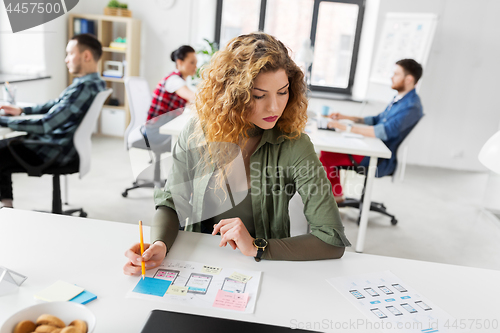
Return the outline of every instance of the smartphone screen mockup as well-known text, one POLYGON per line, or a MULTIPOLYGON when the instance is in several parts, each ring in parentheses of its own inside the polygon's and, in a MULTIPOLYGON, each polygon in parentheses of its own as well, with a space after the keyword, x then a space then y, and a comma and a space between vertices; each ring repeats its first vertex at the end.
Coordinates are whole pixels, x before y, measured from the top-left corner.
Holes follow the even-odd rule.
POLYGON ((349 292, 355 297, 358 299, 361 299, 366 298, 357 290, 350 290, 349 292))
POLYGON ((385 307, 394 315, 397 316, 404 314, 398 310, 398 309, 393 306, 389 306, 385 307))
POLYGON ((170 281, 173 283, 177 277, 179 275, 180 271, 174 270, 158 269, 153 278, 155 278, 170 281))
POLYGON ((407 292, 407 290, 405 288, 398 284, 392 284, 393 287, 400 292, 407 292))
POLYGON ((379 296, 379 295, 375 290, 370 287, 366 288, 363 289, 367 292, 367 293, 373 297, 379 296))
POLYGON ((380 309, 376 308, 372 309, 369 309, 380 319, 387 318, 387 317, 380 309))
POLYGON ((247 284, 236 280, 234 280, 226 277, 221 288, 221 290, 223 290, 229 292, 240 293, 244 293, 246 285, 247 284))
POLYGON ((188 293, 202 294, 206 294, 207 291, 213 276, 209 275, 202 274, 196 273, 191 273, 191 274, 185 286, 188 287, 188 293))
POLYGON ((431 310, 433 309, 425 303, 421 301, 415 301, 415 305, 416 304, 424 310, 426 311, 431 310))
POLYGON ((403 303, 402 305, 401 303, 401 307, 402 307, 410 313, 414 313, 418 312, 418 311, 408 304, 407 303, 403 303))
POLYGON ((390 289, 385 286, 379 286, 378 288, 386 294, 393 294, 393 293, 390 289))

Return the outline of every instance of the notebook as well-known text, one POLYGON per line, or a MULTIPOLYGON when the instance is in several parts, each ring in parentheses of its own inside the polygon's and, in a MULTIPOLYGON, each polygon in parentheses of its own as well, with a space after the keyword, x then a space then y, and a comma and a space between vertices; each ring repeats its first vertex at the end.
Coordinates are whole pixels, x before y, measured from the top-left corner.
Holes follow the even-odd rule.
POLYGON ((37 299, 49 302, 58 301, 67 301, 82 293, 85 289, 74 285, 60 280, 36 294, 33 296, 37 299))
POLYGON ((205 332, 207 328, 211 328, 218 333, 272 333, 284 333, 315 332, 299 329, 294 329, 287 327, 278 326, 219 318, 173 312, 162 310, 153 310, 141 332, 142 333, 156 333, 160 332, 169 333, 182 333, 205 332))

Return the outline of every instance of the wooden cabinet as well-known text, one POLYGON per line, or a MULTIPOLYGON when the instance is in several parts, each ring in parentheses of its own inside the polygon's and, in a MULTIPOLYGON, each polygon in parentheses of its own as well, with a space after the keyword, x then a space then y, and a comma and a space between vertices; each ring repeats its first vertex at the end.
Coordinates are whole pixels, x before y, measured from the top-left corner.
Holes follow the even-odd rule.
MULTIPOLYGON (((130 119, 129 102, 126 97, 124 82, 124 78, 108 77, 103 76, 104 64, 108 60, 124 62, 124 77, 129 76, 139 76, 141 41, 140 43, 141 29, 141 24, 140 20, 128 17, 101 15, 95 15, 79 14, 69 13, 68 36, 70 39, 74 34, 75 20, 80 19, 94 22, 94 30, 103 47, 103 54, 98 65, 98 69, 107 86, 114 89, 112 97, 119 99, 119 106, 104 105, 104 109, 112 109, 123 113, 125 127, 129 125, 130 119), (126 50, 110 48, 110 43, 117 37, 126 37, 126 50)), ((116 131, 109 133, 103 132, 102 127, 107 128, 107 126, 101 126, 101 122, 105 120, 102 116, 99 122, 98 131, 102 134, 116 136, 116 131)), ((68 73, 68 86, 73 81, 74 76, 68 73)), ((109 104, 109 100, 105 104, 109 104)))

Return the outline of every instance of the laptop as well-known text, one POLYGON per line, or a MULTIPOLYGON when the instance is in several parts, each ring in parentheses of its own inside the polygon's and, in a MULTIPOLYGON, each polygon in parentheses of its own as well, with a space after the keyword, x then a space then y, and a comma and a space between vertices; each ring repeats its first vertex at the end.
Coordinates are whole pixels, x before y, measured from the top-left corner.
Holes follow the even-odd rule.
POLYGON ((248 322, 219 318, 190 314, 180 313, 162 310, 153 310, 141 332, 142 333, 185 333, 202 332, 233 333, 285 333, 308 332, 316 332, 300 329, 293 329, 289 327, 276 326, 258 323, 248 322))

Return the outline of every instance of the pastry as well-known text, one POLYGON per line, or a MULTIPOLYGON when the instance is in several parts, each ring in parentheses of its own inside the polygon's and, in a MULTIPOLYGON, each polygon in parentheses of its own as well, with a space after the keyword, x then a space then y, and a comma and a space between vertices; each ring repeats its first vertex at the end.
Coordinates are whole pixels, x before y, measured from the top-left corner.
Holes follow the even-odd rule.
POLYGON ((73 326, 77 328, 83 333, 87 333, 87 331, 88 331, 86 322, 82 320, 74 320, 67 326, 73 326))
POLYGON ((47 314, 42 314, 44 315, 39 316, 36 322, 37 325, 48 325, 56 327, 62 328, 66 326, 64 322, 62 320, 55 316, 47 314))
POLYGON ((56 331, 57 327, 50 325, 41 325, 37 327, 36 328, 34 332, 41 333, 52 333, 55 329, 56 331))
POLYGON ((27 320, 25 320, 20 322, 19 322, 14 329, 13 333, 30 333, 36 330, 36 324, 31 321, 27 320))
POLYGON ((68 326, 64 328, 63 328, 60 333, 83 333, 82 331, 74 326, 68 326))

